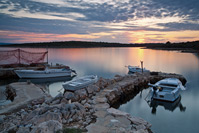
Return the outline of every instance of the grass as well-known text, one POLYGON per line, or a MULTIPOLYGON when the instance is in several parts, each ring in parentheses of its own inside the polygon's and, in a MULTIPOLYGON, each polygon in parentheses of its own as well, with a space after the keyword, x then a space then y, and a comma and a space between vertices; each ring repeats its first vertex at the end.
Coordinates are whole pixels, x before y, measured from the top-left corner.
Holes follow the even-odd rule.
POLYGON ((82 133, 86 131, 81 129, 75 128, 63 128, 63 129, 56 132, 57 133, 82 133))

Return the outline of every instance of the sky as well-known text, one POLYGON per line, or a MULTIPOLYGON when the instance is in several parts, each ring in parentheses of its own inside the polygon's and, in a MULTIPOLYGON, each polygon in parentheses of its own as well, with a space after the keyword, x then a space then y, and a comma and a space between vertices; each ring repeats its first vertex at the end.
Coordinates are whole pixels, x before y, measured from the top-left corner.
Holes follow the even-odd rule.
POLYGON ((199 40, 199 0, 50 0, 0 0, 0 42, 5 43, 16 43, 39 42, 64 41, 87 41, 108 42, 131 43, 164 43, 168 41, 173 42, 182 42, 199 40))

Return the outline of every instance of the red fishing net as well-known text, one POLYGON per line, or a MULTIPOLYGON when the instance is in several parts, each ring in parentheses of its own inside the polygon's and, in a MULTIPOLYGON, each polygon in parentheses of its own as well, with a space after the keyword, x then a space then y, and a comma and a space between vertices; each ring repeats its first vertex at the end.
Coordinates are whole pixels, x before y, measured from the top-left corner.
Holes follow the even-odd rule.
POLYGON ((46 56, 48 52, 36 52, 38 53, 29 52, 19 49, 15 50, 5 51, 0 51, 0 65, 17 64, 29 64, 27 65, 39 63, 44 63, 45 57, 46 56))

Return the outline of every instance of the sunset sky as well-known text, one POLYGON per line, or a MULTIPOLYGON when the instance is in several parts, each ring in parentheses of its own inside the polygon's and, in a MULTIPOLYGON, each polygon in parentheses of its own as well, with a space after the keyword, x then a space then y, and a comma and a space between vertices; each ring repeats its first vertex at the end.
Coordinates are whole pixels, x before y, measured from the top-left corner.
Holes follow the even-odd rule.
POLYGON ((162 42, 164 43, 168 41, 175 42, 194 41, 199 40, 199 0, 50 0, 0 0, 0 43, 14 43, 37 42, 64 41, 76 40, 79 41, 98 41, 109 42, 132 43, 155 43, 162 42))

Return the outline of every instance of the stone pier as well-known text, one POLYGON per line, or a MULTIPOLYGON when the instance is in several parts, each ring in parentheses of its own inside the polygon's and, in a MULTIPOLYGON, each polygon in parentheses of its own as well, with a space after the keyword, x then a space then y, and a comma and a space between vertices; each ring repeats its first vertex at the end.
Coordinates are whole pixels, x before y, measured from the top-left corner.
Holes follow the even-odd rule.
POLYGON ((123 76, 117 75, 112 79, 108 79, 100 78, 97 83, 73 92, 69 91, 65 91, 64 94, 61 93, 55 97, 41 101, 35 101, 35 104, 22 109, 16 113, 13 113, 9 115, 0 116, 0 132, 5 132, 14 131, 18 133, 27 132, 52 132, 61 131, 65 128, 75 128, 82 129, 86 132, 93 133, 115 133, 119 132, 128 133, 147 133, 151 132, 150 127, 152 125, 141 118, 134 117, 127 113, 116 109, 113 105, 120 103, 128 97, 133 97, 143 89, 148 87, 148 83, 154 83, 162 79, 167 78, 177 78, 181 80, 184 85, 186 83, 186 79, 181 75, 156 72, 151 73, 147 73, 141 74, 137 73, 123 76))

